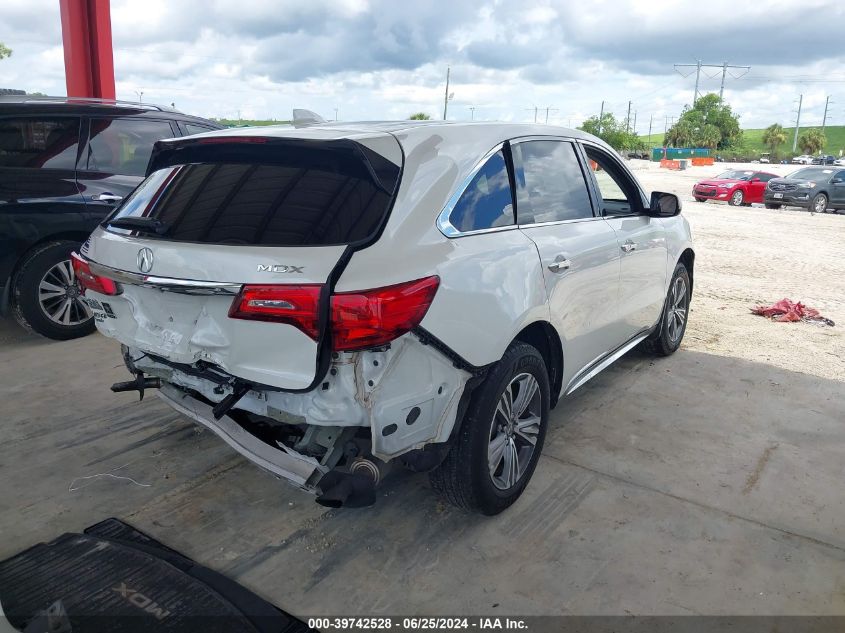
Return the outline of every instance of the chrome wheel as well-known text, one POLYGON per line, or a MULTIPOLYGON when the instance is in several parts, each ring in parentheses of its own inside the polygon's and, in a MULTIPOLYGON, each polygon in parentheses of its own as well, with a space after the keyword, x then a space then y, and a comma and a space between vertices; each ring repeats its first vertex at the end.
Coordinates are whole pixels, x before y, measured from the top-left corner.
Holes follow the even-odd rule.
POLYGON ((532 374, 522 373, 512 379, 499 398, 490 428, 488 451, 488 462, 489 472, 494 485, 501 490, 511 489, 518 483, 530 465, 535 449, 541 425, 541 394, 538 382, 532 374))
POLYGON ((92 313, 88 306, 81 301, 81 292, 76 280, 72 265, 70 260, 63 260, 52 266, 42 278, 38 287, 38 301, 43 312, 52 321, 64 326, 73 326, 78 325, 92 318, 92 313))
POLYGON ((672 287, 669 302, 667 318, 667 324, 669 339, 674 343, 679 340, 683 332, 687 314, 687 288, 686 283, 683 277, 679 276, 674 281, 672 287))
POLYGON ((743 203, 744 195, 741 190, 737 190, 732 194, 731 199, 731 204, 734 206, 739 206, 743 203))
POLYGON ((814 200, 813 204, 815 213, 822 213, 826 211, 828 200, 824 194, 819 194, 814 200))

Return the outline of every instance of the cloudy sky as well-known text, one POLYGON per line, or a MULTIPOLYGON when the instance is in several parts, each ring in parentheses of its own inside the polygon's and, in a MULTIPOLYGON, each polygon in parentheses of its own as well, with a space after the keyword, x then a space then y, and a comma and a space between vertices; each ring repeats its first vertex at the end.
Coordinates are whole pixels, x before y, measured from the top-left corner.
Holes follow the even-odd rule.
MULTIPOLYGON (((832 96, 828 124, 845 124, 845 3, 840 0, 590 0, 434 0, 111 0, 117 98, 172 103, 183 111, 204 116, 287 119, 295 106, 346 120, 404 118, 419 110, 441 118, 447 67, 452 69, 448 119, 533 120, 536 106, 539 120, 564 125, 578 125, 602 106, 623 118, 631 99, 639 133, 646 134, 651 117, 656 132, 692 98, 695 77, 678 74, 672 64, 696 62, 751 66, 749 73, 735 68, 727 77, 725 94, 746 127, 762 127, 774 122, 793 124, 799 94, 804 93, 802 125, 820 124, 826 95, 832 96)), ((0 6, 0 40, 15 51, 12 57, 0 62, 0 86, 65 95, 64 73, 58 0, 3 0, 0 6)), ((701 77, 702 91, 719 91, 721 68, 706 68, 701 77)))

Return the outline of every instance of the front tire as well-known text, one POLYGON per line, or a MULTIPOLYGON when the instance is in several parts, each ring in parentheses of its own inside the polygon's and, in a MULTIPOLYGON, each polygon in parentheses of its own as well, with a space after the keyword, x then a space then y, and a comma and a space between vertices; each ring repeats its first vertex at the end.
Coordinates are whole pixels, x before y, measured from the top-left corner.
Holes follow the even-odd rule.
POLYGON ((55 241, 40 246, 27 257, 14 276, 13 283, 14 317, 25 329, 55 340, 66 340, 88 335, 95 330, 94 318, 89 308, 80 300, 81 294, 70 261, 71 253, 79 247, 78 243, 67 241, 55 241))
POLYGON ((820 193, 815 196, 811 202, 810 209, 811 212, 820 213, 826 212, 828 204, 828 198, 824 193, 820 193))
POLYGON ((459 430, 445 459, 430 475, 431 487, 455 506, 489 515, 498 514, 514 503, 523 492, 535 470, 544 441, 549 413, 550 390, 547 370, 543 358, 533 346, 523 343, 513 343, 502 358, 492 369, 473 395, 459 430))
POLYGON ((669 356, 679 348, 683 338, 687 324, 691 297, 691 284, 689 274, 684 263, 678 262, 672 277, 660 322, 654 334, 646 340, 646 349, 660 356, 669 356))
POLYGON ((742 206, 744 202, 744 192, 741 190, 734 191, 729 200, 729 205, 734 206, 742 206))
POLYGON ((698 202, 705 202, 706 200, 706 198, 700 197, 695 197, 695 200, 698 202))

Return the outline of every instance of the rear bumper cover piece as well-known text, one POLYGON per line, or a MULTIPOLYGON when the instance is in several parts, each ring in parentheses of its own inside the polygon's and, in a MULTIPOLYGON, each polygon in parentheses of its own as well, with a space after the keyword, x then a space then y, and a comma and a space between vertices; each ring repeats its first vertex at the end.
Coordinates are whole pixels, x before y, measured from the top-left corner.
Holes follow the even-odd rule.
POLYGON ((156 393, 161 399, 178 411, 194 420, 217 435, 235 450, 254 463, 276 475, 282 477, 306 490, 312 491, 328 469, 322 466, 316 459, 303 455, 283 446, 275 449, 247 432, 230 417, 224 415, 217 421, 212 412, 212 407, 170 385, 166 384, 156 393))

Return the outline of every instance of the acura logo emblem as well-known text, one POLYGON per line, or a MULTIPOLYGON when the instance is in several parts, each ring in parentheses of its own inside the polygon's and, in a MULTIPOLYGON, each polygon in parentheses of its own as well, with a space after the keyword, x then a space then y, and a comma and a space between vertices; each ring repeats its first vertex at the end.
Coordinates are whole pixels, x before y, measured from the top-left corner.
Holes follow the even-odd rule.
POLYGON ((150 248, 144 247, 138 251, 137 258, 137 265, 139 270, 144 273, 150 272, 153 266, 154 258, 153 252, 150 248))

